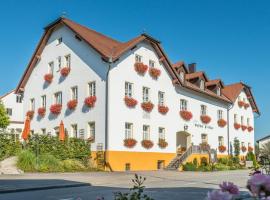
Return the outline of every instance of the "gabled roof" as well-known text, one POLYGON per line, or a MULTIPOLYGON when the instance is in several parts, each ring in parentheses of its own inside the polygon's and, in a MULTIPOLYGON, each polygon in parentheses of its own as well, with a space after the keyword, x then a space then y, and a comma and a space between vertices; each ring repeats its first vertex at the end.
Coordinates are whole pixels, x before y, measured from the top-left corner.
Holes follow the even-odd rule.
POLYGON ((188 71, 184 62, 182 61, 178 61, 178 62, 172 65, 175 70, 178 71, 180 69, 182 69, 186 72, 184 73, 188 73, 188 71))
POLYGON ((220 80, 222 79, 216 79, 214 80, 210 80, 206 82, 206 87, 220 84, 220 85, 223 89, 224 85, 222 81, 220 80))
POLYGON ((190 73, 186 75, 186 79, 189 80, 197 78, 202 78, 206 81, 208 81, 208 79, 204 72, 200 71, 192 73, 190 73))
POLYGON ((252 93, 251 90, 251 88, 245 84, 241 82, 238 83, 237 83, 225 86, 222 90, 222 93, 233 102, 235 102, 242 90, 243 91, 246 93, 246 94, 252 108, 255 113, 260 114, 259 110, 256 103, 252 93))
POLYGON ((7 96, 15 91, 15 89, 12 90, 1 96, 0 95, 0 100, 7 96))
POLYGON ((256 141, 257 143, 264 140, 269 139, 270 139, 270 135, 264 137, 260 139, 259 139, 256 141))

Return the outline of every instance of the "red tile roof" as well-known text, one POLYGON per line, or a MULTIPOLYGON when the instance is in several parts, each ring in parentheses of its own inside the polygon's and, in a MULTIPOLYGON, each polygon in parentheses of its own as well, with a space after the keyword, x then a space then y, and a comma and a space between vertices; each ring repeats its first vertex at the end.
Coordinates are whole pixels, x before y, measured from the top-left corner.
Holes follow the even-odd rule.
POLYGON ((205 74, 204 72, 200 71, 197 72, 186 74, 186 79, 189 80, 196 78, 204 78, 207 82, 208 79, 205 74))

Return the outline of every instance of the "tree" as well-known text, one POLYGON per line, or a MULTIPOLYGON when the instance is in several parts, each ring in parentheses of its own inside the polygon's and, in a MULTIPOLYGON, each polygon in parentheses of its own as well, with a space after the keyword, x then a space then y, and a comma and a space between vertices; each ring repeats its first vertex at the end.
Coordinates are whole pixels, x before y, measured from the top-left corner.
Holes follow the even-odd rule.
POLYGON ((0 128, 3 129, 7 128, 7 126, 8 126, 10 122, 9 120, 9 116, 8 116, 4 105, 0 100, 0 128))
POLYGON ((261 149, 260 150, 260 155, 264 157, 269 158, 270 154, 270 142, 266 142, 268 143, 263 144, 261 149))
POLYGON ((234 138, 234 145, 233 143, 234 147, 234 156, 238 157, 240 154, 240 143, 238 139, 236 138, 234 138))

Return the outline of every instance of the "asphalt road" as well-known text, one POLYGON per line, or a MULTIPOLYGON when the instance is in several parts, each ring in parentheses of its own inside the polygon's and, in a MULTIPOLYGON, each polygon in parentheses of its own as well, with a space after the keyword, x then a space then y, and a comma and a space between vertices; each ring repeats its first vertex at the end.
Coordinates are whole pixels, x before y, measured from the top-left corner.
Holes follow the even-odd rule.
MULTIPOLYGON (((0 200, 69 200, 95 200, 100 197, 104 197, 107 200, 114 199, 113 193, 118 191, 127 192, 132 185, 130 180, 134 177, 134 173, 109 173, 104 172, 100 173, 86 173, 64 174, 27 174, 16 176, 0 176, 0 187, 1 185, 1 181, 7 180, 26 185, 37 184, 37 179, 39 183, 45 182, 48 184, 56 180, 75 181, 81 183, 90 183, 91 186, 74 187, 31 191, 0 194, 0 200)), ((245 191, 245 188, 248 177, 248 171, 243 170, 239 171, 213 172, 180 172, 162 171, 140 172, 137 173, 147 178, 145 184, 147 188, 146 193, 154 199, 170 200, 175 199, 187 200, 194 199, 205 199, 207 192, 213 189, 218 188, 218 184, 224 181, 230 181, 239 185, 241 190, 245 191)))

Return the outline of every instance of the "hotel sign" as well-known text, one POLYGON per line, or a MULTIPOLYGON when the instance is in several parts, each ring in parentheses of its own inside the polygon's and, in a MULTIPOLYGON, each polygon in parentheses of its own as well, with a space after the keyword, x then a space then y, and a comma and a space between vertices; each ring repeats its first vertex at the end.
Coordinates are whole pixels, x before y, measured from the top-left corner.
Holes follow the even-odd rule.
POLYGON ((206 129, 213 130, 214 128, 212 126, 203 124, 202 123, 194 122, 194 126, 197 128, 206 129))

